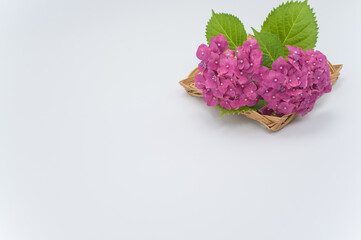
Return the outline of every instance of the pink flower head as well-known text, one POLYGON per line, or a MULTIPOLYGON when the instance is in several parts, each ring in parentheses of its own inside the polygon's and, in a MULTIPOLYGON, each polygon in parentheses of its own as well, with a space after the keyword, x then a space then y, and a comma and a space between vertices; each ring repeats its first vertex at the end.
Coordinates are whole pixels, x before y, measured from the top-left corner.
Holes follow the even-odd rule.
POLYGON ((268 74, 266 78, 263 78, 258 75, 254 77, 259 82, 261 87, 257 90, 262 98, 266 100, 269 104, 260 110, 263 114, 267 114, 275 112, 277 116, 280 116, 294 112, 304 115, 311 111, 317 98, 323 94, 331 90, 331 82, 329 69, 326 57, 321 53, 317 51, 309 50, 305 53, 302 49, 295 47, 287 46, 289 51, 287 61, 281 58, 277 59, 272 65, 272 69, 268 74), (273 81, 277 78, 277 82, 273 81))
MULTIPOLYGON (((258 92, 258 82, 253 80, 253 76, 261 78, 268 74, 269 70, 265 67, 261 66, 262 62, 262 53, 259 49, 259 45, 255 39, 252 39, 245 42, 245 46, 237 47, 237 56, 235 56, 235 52, 231 50, 222 48, 225 39, 222 36, 213 38, 210 45, 211 52, 208 56, 208 58, 202 61, 199 66, 199 70, 203 73, 204 78, 197 77, 197 82, 201 82, 195 86, 202 84, 203 89, 206 89, 205 93, 209 96, 205 98, 209 105, 214 104, 213 98, 209 97, 212 95, 219 101, 219 103, 223 108, 228 109, 232 108, 237 109, 242 106, 252 106, 257 103, 258 99, 260 98, 258 92)), ((199 49, 202 52, 203 47, 199 49)))

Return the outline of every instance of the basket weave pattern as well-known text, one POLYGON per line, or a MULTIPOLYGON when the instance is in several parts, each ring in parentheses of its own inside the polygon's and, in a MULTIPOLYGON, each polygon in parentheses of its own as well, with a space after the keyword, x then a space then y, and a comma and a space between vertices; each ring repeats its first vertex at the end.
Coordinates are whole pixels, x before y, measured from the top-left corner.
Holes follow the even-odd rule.
MULTIPOLYGON (((296 113, 285 115, 281 117, 265 115, 260 114, 258 111, 248 111, 246 112, 241 112, 240 114, 244 115, 249 118, 255 120, 259 122, 265 126, 270 130, 275 131, 279 130, 289 123, 296 117, 296 113)), ((194 83, 194 76, 199 73, 198 67, 191 72, 187 78, 179 82, 184 88, 189 95, 199 97, 203 97, 202 91, 197 88, 194 83)), ((329 61, 328 63, 330 70, 331 80, 331 84, 334 84, 337 80, 339 76, 342 65, 332 65, 329 61)))

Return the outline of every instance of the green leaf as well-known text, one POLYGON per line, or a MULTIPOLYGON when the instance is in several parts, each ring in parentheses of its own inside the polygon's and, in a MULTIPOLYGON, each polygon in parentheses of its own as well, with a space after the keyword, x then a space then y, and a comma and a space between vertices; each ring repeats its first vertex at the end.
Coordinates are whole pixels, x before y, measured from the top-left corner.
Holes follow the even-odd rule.
POLYGON ((312 8, 308 5, 307 1, 301 2, 297 1, 295 2, 291 1, 291 2, 284 3, 278 7, 272 10, 272 11, 264 22, 262 26, 261 31, 270 32, 277 36, 283 45, 288 45, 300 47, 306 51, 308 49, 314 49, 317 41, 318 27, 314 12, 312 8))
POLYGON ((207 25, 206 30, 206 37, 209 44, 212 37, 222 34, 225 36, 229 44, 229 49, 235 50, 237 46, 243 45, 243 42, 247 40, 247 34, 244 27, 243 23, 236 17, 232 15, 223 13, 215 13, 212 9, 212 16, 207 25))
POLYGON ((224 115, 227 114, 231 114, 233 115, 238 114, 238 115, 242 112, 252 111, 256 111, 260 109, 269 103, 265 102, 267 101, 261 99, 261 100, 258 101, 257 104, 251 107, 245 106, 243 106, 237 109, 233 109, 227 110, 223 108, 218 104, 217 106, 220 108, 221 112, 219 119, 224 115))
POLYGON ((263 65, 269 68, 271 68, 272 63, 278 58, 281 56, 284 56, 284 47, 278 38, 274 34, 267 32, 258 32, 253 28, 252 28, 255 37, 257 41, 260 45, 260 49, 263 53, 263 65))
POLYGON ((269 103, 262 99, 258 101, 257 104, 249 108, 252 109, 250 110, 256 111, 260 109, 269 103))

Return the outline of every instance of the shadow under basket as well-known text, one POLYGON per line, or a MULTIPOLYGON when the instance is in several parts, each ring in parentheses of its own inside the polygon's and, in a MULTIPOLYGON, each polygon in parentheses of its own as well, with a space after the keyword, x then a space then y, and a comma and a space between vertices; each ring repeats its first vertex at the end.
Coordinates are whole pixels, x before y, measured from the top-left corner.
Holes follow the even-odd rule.
MULTIPOLYGON (((240 114, 244 115, 249 118, 255 120, 259 122, 265 126, 270 130, 277 131, 281 129, 289 123, 296 117, 296 113, 285 115, 281 117, 266 115, 261 114, 257 111, 248 111, 246 112, 241 112, 240 114)), ((198 67, 191 72, 187 78, 179 82, 184 88, 189 95, 199 97, 203 97, 202 91, 197 88, 194 83, 194 79, 195 75, 199 73, 198 67)), ((341 68, 342 70, 342 65, 332 65, 329 61, 328 64, 330 68, 331 83, 332 85, 336 82, 339 77, 341 68)))

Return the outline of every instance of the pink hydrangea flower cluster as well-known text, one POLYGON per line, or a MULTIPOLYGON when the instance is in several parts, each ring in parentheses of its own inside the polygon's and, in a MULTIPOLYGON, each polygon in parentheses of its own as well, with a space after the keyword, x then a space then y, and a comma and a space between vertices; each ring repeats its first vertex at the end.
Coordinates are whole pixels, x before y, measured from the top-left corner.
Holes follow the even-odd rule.
POLYGON ((204 44, 200 45, 197 51, 197 56, 201 61, 198 68, 201 73, 195 76, 195 84, 198 89, 202 90, 204 98, 208 106, 214 106, 218 104, 225 109, 230 110, 231 108, 236 109, 243 106, 252 106, 256 104, 260 98, 258 91, 260 86, 251 79, 260 72, 262 60, 262 51, 259 50, 259 45, 255 39, 246 40, 243 46, 237 48, 236 53, 232 50, 228 49, 228 43, 226 39, 223 35, 219 35, 211 39, 209 46, 204 44))
POLYGON ((263 114, 269 114, 276 113, 278 116, 295 112, 303 116, 312 110, 314 104, 318 97, 323 94, 331 91, 331 86, 330 71, 328 66, 326 57, 319 51, 308 50, 305 53, 301 48, 288 46, 289 54, 286 61, 283 57, 278 58, 272 65, 271 70, 266 67, 261 65, 263 53, 259 48, 260 46, 254 38, 245 41, 243 46, 236 48, 236 53, 232 50, 228 49, 229 44, 223 35, 219 35, 211 39, 209 46, 203 44, 199 46, 196 55, 201 61, 198 67, 200 74, 195 75, 195 84, 198 89, 202 90, 204 98, 208 106, 214 106, 218 104, 225 109, 230 110, 231 108, 236 109, 243 106, 252 106, 256 104, 259 99, 263 99, 269 103, 259 111, 263 114))
POLYGON ((306 53, 303 49, 296 47, 288 46, 289 54, 287 58, 288 61, 281 57, 276 60, 272 65, 272 70, 267 70, 259 80, 260 88, 257 92, 269 103, 259 111, 263 114, 270 114, 274 112, 279 115, 289 114, 295 112, 303 116, 312 110, 316 101, 322 94, 330 92, 332 88, 331 83, 330 72, 326 56, 320 52, 309 49, 306 53))

